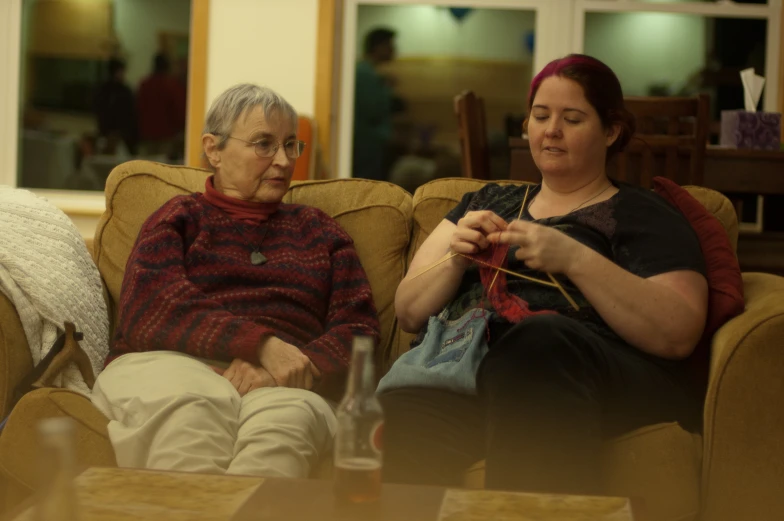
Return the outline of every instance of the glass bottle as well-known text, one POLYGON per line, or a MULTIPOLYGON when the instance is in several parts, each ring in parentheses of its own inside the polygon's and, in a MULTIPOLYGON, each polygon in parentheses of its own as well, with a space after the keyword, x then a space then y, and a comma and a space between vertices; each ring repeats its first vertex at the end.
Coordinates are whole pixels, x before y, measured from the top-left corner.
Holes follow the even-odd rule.
POLYGON ((34 521, 77 521, 79 517, 76 491, 74 483, 76 472, 76 466, 74 446, 74 434, 75 428, 74 421, 67 417, 46 418, 38 423, 38 429, 40 452, 40 469, 43 485, 39 491, 38 498, 34 510, 34 521))
POLYGON ((363 503, 375 501, 379 498, 381 489, 383 414, 382 408, 375 394, 374 364, 373 360, 374 342, 373 337, 363 336, 356 336, 353 342, 352 356, 346 392, 336 412, 338 426, 336 436, 334 454, 334 491, 339 501, 354 503, 363 503))

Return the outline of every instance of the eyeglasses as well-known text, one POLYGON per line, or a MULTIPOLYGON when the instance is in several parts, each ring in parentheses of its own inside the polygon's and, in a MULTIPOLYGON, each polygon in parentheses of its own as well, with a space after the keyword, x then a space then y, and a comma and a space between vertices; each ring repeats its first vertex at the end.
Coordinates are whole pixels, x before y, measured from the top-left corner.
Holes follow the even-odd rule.
POLYGON ((253 142, 232 136, 228 136, 229 139, 234 139, 254 146, 255 152, 260 158, 267 158, 274 157, 282 144, 286 155, 289 159, 296 159, 301 155, 306 145, 305 141, 293 140, 287 141, 284 143, 277 143, 265 138, 258 141, 253 142))

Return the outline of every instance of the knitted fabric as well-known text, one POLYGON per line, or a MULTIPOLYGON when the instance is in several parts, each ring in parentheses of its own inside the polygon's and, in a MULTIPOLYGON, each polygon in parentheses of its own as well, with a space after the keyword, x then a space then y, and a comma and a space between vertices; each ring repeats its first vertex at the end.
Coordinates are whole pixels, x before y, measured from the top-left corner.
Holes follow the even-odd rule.
POLYGON ((480 278, 486 294, 497 314, 509 322, 516 323, 527 317, 542 314, 552 314, 556 312, 549 310, 532 311, 526 301, 508 291, 507 284, 507 274, 494 267, 507 268, 510 245, 506 244, 496 244, 481 252, 468 256, 479 261, 480 278))
MULTIPOLYGON (((0 185, 0 291, 10 299, 19 315, 35 366, 46 356, 64 327, 65 321, 72 322, 84 336, 80 346, 90 359, 95 376, 100 373, 109 348, 109 322, 107 308, 104 300, 100 275, 79 232, 69 217, 52 204, 28 191, 0 185)), ((52 383, 58 387, 63 387, 87 395, 91 393, 74 363, 70 363, 52 383)))
POLYGON ((223 211, 232 218, 252 224, 257 224, 267 220, 279 207, 281 203, 265 203, 241 200, 225 195, 217 190, 214 186, 214 176, 209 176, 205 182, 205 188, 204 197, 207 202, 223 211))

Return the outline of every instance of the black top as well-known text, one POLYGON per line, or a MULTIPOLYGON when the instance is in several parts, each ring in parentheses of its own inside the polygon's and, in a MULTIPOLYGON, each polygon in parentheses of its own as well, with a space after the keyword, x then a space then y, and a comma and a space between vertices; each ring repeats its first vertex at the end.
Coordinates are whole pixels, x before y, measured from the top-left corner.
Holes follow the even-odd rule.
MULTIPOLYGON (((566 215, 544 219, 534 219, 525 207, 521 219, 555 228, 589 247, 628 271, 643 278, 678 270, 690 270, 705 274, 705 263, 696 234, 682 213, 654 192, 628 184, 615 182, 620 191, 605 201, 581 208, 566 215)), ((617 340, 622 340, 604 321, 572 282, 566 276, 555 276, 580 307, 579 311, 574 310, 557 288, 539 284, 507 275, 508 290, 527 302, 532 310, 550 309, 579 321, 596 332, 617 340)), ((517 218, 526 192, 526 186, 500 186, 496 184, 488 184, 478 191, 466 194, 461 202, 444 217, 454 223, 469 211, 490 209, 508 222, 517 218)), ((482 298, 483 290, 476 265, 466 271, 456 298, 449 305, 451 319, 472 307, 488 307, 490 302, 482 298)), ((515 246, 509 252, 509 270, 548 281, 546 273, 531 269, 514 257, 515 246)), ((527 201, 531 202, 542 186, 530 186, 527 201)))

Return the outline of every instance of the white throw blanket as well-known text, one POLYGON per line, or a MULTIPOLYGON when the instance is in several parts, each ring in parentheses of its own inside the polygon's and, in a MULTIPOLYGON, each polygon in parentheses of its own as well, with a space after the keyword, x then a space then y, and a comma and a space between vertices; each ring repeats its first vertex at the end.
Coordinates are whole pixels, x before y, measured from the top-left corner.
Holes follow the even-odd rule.
MULTIPOLYGON (((90 359, 96 377, 102 369, 109 348, 109 325, 107 308, 103 297, 100 275, 80 234, 71 220, 60 210, 47 201, 28 191, 0 185, 0 290, 13 302, 20 317, 35 366, 45 357, 63 329, 66 321, 72 322, 85 338, 79 343, 90 359)), ((74 363, 70 363, 53 384, 89 396, 90 391, 74 363)))

